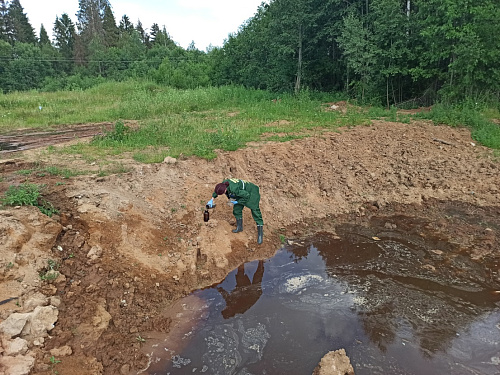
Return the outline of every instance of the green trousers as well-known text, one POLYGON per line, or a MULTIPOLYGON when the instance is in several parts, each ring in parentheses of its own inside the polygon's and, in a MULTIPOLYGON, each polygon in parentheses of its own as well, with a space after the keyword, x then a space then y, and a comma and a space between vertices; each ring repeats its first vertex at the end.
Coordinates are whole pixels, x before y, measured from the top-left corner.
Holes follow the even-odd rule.
MULTIPOLYGON (((257 205, 257 208, 251 209, 252 216, 255 221, 257 225, 264 225, 264 224, 261 211, 259 207, 257 205)), ((242 219, 242 213, 244 207, 246 207, 242 204, 235 204, 233 207, 233 215, 234 215, 236 219, 242 219)))

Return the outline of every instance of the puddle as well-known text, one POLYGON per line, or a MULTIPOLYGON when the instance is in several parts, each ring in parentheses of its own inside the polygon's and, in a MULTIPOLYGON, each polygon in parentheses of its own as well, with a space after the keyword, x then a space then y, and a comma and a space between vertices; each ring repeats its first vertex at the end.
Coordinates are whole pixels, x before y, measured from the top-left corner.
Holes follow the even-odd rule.
POLYGON ((23 145, 21 144, 12 143, 6 142, 0 142, 0 151, 15 151, 20 150, 23 145))
POLYGON ((178 302, 177 322, 170 336, 150 350, 152 363, 145 373, 158 375, 173 374, 311 374, 323 356, 330 351, 344 348, 357 374, 427 374, 500 374, 500 294, 496 293, 498 286, 491 280, 493 265, 473 262, 465 255, 455 251, 449 244, 441 244, 442 251, 431 251, 440 240, 427 246, 397 233, 387 233, 374 239, 350 226, 340 240, 321 235, 308 242, 281 249, 271 260, 248 262, 232 272, 220 284, 198 291, 178 302))

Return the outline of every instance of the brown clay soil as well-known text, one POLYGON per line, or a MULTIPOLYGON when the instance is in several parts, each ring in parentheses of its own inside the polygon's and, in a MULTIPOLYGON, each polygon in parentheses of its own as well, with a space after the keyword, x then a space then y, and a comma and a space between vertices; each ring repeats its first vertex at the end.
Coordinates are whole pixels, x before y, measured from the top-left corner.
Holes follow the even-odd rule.
MULTIPOLYGON (((49 360, 56 353, 58 374, 135 374, 148 366, 149 358, 142 348, 144 339, 170 330, 169 306, 192 291, 221 281, 227 273, 243 262, 272 256, 285 239, 303 238, 321 231, 335 233, 336 225, 349 222, 367 226, 385 222, 382 218, 399 214, 421 217, 432 224, 426 230, 461 246, 476 260, 500 257, 498 230, 500 226, 500 163, 491 150, 474 143, 468 129, 437 126, 430 123, 413 121, 409 124, 373 120, 371 126, 361 126, 283 143, 261 141, 236 152, 219 152, 216 159, 209 161, 193 158, 170 160, 160 164, 146 165, 123 159, 130 172, 103 177, 88 175, 69 179, 41 174, 24 175, 15 172, 46 164, 92 169, 84 160, 68 160, 56 153, 47 153, 40 149, 4 155, 0 163, 1 172, 0 193, 6 192, 8 186, 26 181, 46 185, 44 197, 55 205, 60 214, 49 218, 33 207, 8 208, 0 211, 0 301, 13 297, 20 297, 0 306, 0 322, 13 313, 26 311, 25 303, 39 293, 59 311, 57 323, 42 343, 29 349, 37 358, 31 374, 52 374, 55 366, 49 360), (236 177, 255 182, 261 189, 261 208, 265 222, 264 243, 259 246, 256 241, 257 231, 249 210, 244 209, 244 232, 231 233, 235 222, 225 197, 218 197, 209 222, 203 222, 203 210, 216 184, 226 177, 236 177), (47 265, 47 259, 57 260, 59 276, 55 281, 41 281, 39 275, 47 265), (468 221, 448 214, 458 209, 468 221)), ((500 270, 491 276, 500 281, 500 270)))

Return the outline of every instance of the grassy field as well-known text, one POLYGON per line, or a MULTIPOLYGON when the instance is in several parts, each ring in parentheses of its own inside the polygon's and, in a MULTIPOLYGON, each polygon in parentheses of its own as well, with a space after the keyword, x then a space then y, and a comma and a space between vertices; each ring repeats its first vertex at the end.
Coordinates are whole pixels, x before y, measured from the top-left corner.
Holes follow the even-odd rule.
MULTIPOLYGON (((250 90, 239 87, 205 88, 194 90, 178 90, 147 82, 130 81, 121 83, 109 82, 84 91, 47 93, 29 92, 0 95, 0 135, 20 129, 41 130, 53 129, 73 124, 109 122, 115 124, 114 129, 95 139, 91 143, 83 142, 65 148, 56 152, 80 154, 88 158, 116 156, 124 153, 131 154, 135 160, 146 163, 162 161, 166 156, 193 155, 209 159, 215 157, 215 149, 232 150, 244 147, 247 142, 264 139, 280 141, 320 134, 326 130, 330 131, 343 126, 368 125, 371 119, 383 118, 392 121, 410 122, 408 115, 401 115, 394 109, 352 107, 346 113, 330 110, 328 104, 340 100, 339 96, 305 92, 298 96, 286 95, 277 96, 266 91, 250 90), (132 128, 125 125, 130 120, 135 120, 139 126, 132 128)), ((454 108, 436 105, 432 111, 414 116, 430 119, 438 123, 471 128, 473 136, 477 141, 491 148, 500 149, 500 127, 487 119, 500 117, 497 110, 482 109, 465 104, 454 108)))

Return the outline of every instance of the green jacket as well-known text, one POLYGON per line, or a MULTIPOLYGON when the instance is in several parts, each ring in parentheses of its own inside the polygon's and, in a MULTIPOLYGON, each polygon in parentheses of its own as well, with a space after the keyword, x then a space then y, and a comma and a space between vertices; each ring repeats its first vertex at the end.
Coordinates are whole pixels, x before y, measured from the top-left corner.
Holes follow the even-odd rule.
MULTIPOLYGON (((259 186, 245 180, 236 179, 235 177, 230 179, 224 179, 222 183, 228 182, 229 185, 226 191, 226 195, 241 204, 251 209, 255 209, 259 208, 260 196, 259 186)), ((218 195, 214 192, 211 196, 216 199, 218 195)))

